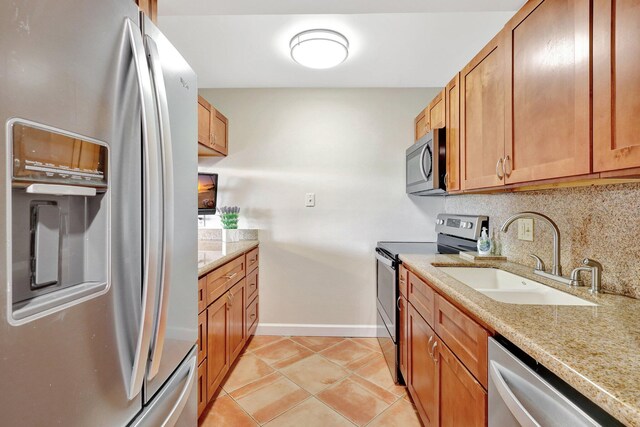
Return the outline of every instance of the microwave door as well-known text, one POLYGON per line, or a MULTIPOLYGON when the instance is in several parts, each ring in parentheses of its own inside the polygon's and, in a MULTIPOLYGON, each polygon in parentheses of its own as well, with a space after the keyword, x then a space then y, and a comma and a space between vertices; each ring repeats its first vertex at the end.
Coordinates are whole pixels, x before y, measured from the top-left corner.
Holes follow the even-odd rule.
POLYGON ((416 193, 426 191, 433 189, 431 177, 432 173, 432 156, 429 143, 424 143, 417 147, 413 147, 407 151, 406 164, 406 190, 408 194, 416 193))

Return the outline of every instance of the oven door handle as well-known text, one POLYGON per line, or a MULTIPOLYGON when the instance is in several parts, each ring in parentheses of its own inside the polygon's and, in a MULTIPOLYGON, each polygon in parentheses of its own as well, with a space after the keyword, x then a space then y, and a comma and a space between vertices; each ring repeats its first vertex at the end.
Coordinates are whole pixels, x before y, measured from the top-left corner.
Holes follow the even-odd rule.
POLYGON ((395 270, 395 262, 382 255, 378 252, 376 252, 376 259, 383 264, 395 270))

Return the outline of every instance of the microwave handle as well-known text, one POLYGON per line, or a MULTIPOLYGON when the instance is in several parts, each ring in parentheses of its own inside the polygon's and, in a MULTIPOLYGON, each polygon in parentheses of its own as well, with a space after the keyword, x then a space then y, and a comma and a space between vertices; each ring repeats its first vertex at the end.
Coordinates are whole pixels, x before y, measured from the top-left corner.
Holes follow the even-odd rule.
POLYGON ((425 156, 428 148, 428 144, 425 144, 425 145, 421 152, 420 157, 420 171, 425 181, 429 181, 425 167, 425 163, 424 165, 425 160, 425 156))

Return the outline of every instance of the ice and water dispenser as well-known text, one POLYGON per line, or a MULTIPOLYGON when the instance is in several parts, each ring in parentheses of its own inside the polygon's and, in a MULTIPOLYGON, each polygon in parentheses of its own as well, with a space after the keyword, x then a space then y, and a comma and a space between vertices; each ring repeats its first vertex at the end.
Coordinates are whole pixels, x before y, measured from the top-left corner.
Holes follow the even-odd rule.
POLYGON ((58 129, 22 120, 14 120, 9 126, 12 166, 10 211, 12 227, 11 239, 12 275, 9 292, 11 296, 10 321, 17 324, 32 320, 107 291, 109 266, 109 151, 105 143, 58 129))

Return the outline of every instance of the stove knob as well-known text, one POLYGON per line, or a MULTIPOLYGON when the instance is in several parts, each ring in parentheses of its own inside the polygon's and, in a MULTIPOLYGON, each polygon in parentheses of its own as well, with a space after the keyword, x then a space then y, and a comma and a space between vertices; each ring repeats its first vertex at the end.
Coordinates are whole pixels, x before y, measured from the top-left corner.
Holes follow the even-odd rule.
POLYGON ((442 225, 444 224, 444 220, 440 219, 437 219, 436 223, 438 224, 436 225, 442 225))

